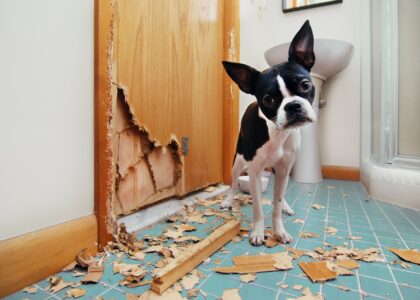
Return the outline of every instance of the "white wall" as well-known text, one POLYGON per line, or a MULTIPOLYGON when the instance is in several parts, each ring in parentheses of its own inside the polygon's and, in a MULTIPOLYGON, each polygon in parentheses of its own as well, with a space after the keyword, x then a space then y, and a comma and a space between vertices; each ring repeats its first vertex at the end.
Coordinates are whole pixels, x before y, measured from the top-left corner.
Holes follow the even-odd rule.
POLYGON ((0 0, 0 191, 0 240, 73 219, 93 213, 93 162, 93 28, 93 1, 81 0, 0 0))
MULTIPOLYGON (((264 52, 268 49, 283 42, 290 42, 293 37, 305 20, 309 19, 316 38, 340 39, 352 43, 354 47, 354 55, 350 64, 347 68, 324 85, 323 91, 324 97, 328 101, 326 107, 322 109, 320 118, 322 165, 352 166, 359 167, 360 155, 360 30, 361 0, 344 1, 340 4, 332 5, 283 14, 280 0, 240 0, 240 6, 240 61, 259 69, 269 68, 264 58, 264 52), (265 9, 258 8, 258 4, 266 4, 265 9)), ((240 98, 240 115, 242 115, 246 108, 253 100, 251 96, 241 93, 240 98)))

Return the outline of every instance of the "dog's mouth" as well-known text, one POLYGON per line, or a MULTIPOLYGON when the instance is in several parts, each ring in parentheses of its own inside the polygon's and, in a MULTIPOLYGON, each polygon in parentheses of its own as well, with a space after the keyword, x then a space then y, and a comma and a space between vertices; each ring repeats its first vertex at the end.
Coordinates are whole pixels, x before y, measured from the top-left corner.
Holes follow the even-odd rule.
POLYGON ((313 122, 313 120, 307 116, 303 114, 293 114, 295 115, 291 116, 287 119, 287 123, 284 126, 285 129, 294 128, 302 126, 310 122, 313 122))

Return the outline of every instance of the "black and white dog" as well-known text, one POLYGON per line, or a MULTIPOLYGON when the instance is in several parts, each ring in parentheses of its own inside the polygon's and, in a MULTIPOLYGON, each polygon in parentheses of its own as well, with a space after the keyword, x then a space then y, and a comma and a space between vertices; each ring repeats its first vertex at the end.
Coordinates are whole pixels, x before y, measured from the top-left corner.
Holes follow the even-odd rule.
POLYGON ((228 74, 243 92, 254 95, 257 101, 249 105, 241 121, 241 126, 237 144, 237 149, 232 171, 232 186, 230 195, 221 203, 222 208, 231 208, 233 196, 238 187, 238 178, 243 170, 247 168, 250 179, 250 189, 253 202, 253 229, 249 238, 251 244, 255 246, 261 245, 264 241, 264 219, 261 201, 261 186, 260 175, 265 168, 274 168, 275 176, 272 222, 274 236, 284 243, 290 243, 292 238, 285 229, 282 220, 282 211, 290 215, 295 214, 284 198, 290 171, 296 159, 300 146, 300 126, 316 120, 316 115, 311 105, 313 101, 315 90, 309 73, 315 62, 315 56, 313 50, 314 40, 312 30, 308 21, 306 21, 291 42, 288 61, 274 66, 264 71, 260 72, 249 66, 242 64, 224 61, 223 64, 228 74))

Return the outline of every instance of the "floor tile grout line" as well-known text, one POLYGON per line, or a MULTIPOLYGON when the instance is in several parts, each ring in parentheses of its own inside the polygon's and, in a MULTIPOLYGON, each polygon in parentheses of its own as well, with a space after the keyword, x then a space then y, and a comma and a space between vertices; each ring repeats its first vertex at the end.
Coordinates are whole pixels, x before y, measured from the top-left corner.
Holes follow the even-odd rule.
MULTIPOLYGON (((393 281, 384 279, 371 276, 362 274, 359 276, 380 281, 388 283, 396 283, 393 281)), ((418 287, 405 283, 401 283, 397 282, 397 285, 400 285, 405 286, 419 290, 420 290, 420 287, 418 287)))
POLYGON ((375 201, 375 205, 378 207, 381 212, 385 217, 399 237, 404 244, 404 246, 407 248, 405 249, 409 249, 409 248, 405 240, 401 235, 395 226, 392 221, 386 213, 379 204, 375 201))
MULTIPOLYGON (((376 297, 377 298, 389 300, 391 298, 384 297, 373 293, 369 293, 365 292, 366 293, 370 296, 376 297)), ((332 286, 336 288, 339 288, 339 286, 332 283, 327 283, 327 285, 332 286)), ((350 288, 349 289, 349 290, 357 293, 358 291, 354 289, 350 288)), ((363 297, 362 295, 362 299, 364 299, 363 297)))
MULTIPOLYGON (((382 254, 384 259, 386 260, 382 246, 379 242, 379 240, 373 227, 370 218, 368 214, 367 214, 362 202, 361 201, 359 193, 356 190, 356 195, 360 205, 361 206, 367 220, 371 227, 371 229, 379 247, 380 249, 381 247, 382 254)), ((393 279, 394 284, 401 299, 405 299, 404 298, 400 289, 393 273, 389 265, 387 264, 388 269, 393 279)), ((355 186, 353 185, 352 187, 354 191, 355 190, 355 186)))
MULTIPOLYGON (((340 183, 341 197, 341 198, 343 202, 346 216, 348 229, 348 233, 352 236, 352 233, 350 223, 347 206, 346 201, 343 196, 344 194, 344 193, 341 181, 340 183)), ((359 269, 356 269, 356 275, 359 295, 361 300, 363 300, 362 289, 360 279, 359 269)), ((353 240, 350 240, 351 246, 353 249, 354 247, 353 240)))
MULTIPOLYGON (((43 291, 44 292, 49 296, 43 299, 48 299, 54 297, 52 298, 60 299, 62 298, 57 297, 56 294, 52 293, 47 290, 46 290, 39 285, 37 284, 39 283, 34 283, 36 284, 31 285, 37 287, 38 289, 43 291)), ((17 292, 21 291, 23 290, 20 290, 17 292)))
POLYGON ((420 232, 420 229, 405 215, 403 211, 401 211, 400 207, 396 206, 395 207, 402 216, 418 231, 416 232, 420 232))
MULTIPOLYGON (((325 220, 324 230, 323 245, 325 246, 327 235, 325 231, 325 229, 328 225, 329 213, 330 195, 331 189, 328 189, 327 198, 326 211, 326 215, 324 220, 325 220)), ((323 284, 320 284, 320 288, 319 291, 322 296, 323 293, 323 284)))

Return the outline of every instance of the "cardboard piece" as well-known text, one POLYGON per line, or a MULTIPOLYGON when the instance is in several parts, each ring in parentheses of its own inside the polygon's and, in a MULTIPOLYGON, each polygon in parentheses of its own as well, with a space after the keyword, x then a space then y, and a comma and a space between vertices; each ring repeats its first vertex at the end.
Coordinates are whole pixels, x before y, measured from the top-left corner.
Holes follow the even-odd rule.
POLYGON ((388 248, 388 250, 392 252, 398 256, 402 259, 409 262, 420 265, 420 253, 417 249, 413 250, 402 249, 394 248, 388 248))
POLYGON ((316 262, 299 262, 299 266, 305 273, 313 282, 324 282, 328 280, 331 280, 336 278, 338 274, 337 273, 329 269, 326 261, 318 261, 316 262))

